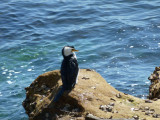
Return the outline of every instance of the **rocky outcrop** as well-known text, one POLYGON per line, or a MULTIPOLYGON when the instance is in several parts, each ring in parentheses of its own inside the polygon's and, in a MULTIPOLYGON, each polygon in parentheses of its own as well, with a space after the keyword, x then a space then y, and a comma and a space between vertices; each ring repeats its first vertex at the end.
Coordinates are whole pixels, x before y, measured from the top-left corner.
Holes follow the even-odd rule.
POLYGON ((149 88, 149 99, 160 99, 160 67, 156 67, 153 73, 150 75, 148 79, 150 80, 151 84, 149 88))
POLYGON ((101 76, 101 75, 94 71, 89 69, 81 69, 78 78, 79 82, 72 91, 68 94, 64 94, 58 102, 56 103, 53 102, 54 97, 57 92, 62 84, 61 79, 60 71, 58 70, 48 72, 41 75, 35 80, 33 82, 30 86, 26 88, 26 98, 23 103, 23 105, 28 115, 30 120, 71 120, 69 119, 78 120, 100 120, 115 119, 119 120, 136 119, 149 120, 160 117, 159 112, 160 114, 160 110, 159 108, 160 104, 160 100, 154 101, 150 100, 143 100, 124 93, 120 92, 108 84, 101 76), (151 102, 145 102, 149 101, 151 102))

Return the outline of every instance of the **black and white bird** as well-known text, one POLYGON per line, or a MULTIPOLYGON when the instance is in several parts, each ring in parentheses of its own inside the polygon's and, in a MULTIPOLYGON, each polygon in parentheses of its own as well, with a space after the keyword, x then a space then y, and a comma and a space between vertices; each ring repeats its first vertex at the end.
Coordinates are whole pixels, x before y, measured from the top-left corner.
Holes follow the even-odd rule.
POLYGON ((71 90, 75 85, 76 84, 78 79, 77 80, 79 70, 78 65, 76 54, 73 52, 78 51, 72 46, 65 46, 62 50, 62 54, 64 58, 62 62, 61 69, 61 76, 63 84, 63 89, 67 90, 71 90))
POLYGON ((56 103, 62 95, 66 91, 70 92, 74 87, 75 85, 78 81, 78 77, 79 69, 76 55, 77 54, 73 53, 79 51, 77 50, 72 46, 65 46, 62 50, 62 54, 64 59, 63 60, 61 66, 61 76, 62 82, 63 84, 61 89, 55 97, 54 100, 56 103))

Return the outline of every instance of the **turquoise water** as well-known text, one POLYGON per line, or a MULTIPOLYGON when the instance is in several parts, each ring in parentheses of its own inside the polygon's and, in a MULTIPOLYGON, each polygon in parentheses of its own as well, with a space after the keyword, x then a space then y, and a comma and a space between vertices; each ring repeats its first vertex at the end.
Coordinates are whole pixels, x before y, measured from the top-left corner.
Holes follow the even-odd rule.
POLYGON ((114 0, 110 1, 104 0, 99 1, 97 0, 75 0, 1 0, 0 3, 0 120, 27 120, 28 118, 21 104, 25 97, 25 92, 24 88, 30 85, 31 82, 39 75, 45 72, 57 69, 59 69, 62 61, 61 50, 64 45, 74 45, 79 51, 77 54, 80 68, 87 68, 94 69, 102 75, 106 80, 109 83, 117 89, 123 92, 142 98, 146 98, 150 82, 148 81, 148 77, 154 69, 155 66, 159 66, 160 46, 160 0, 155 0, 151 1, 147 0, 132 0, 128 1, 124 0, 114 0))

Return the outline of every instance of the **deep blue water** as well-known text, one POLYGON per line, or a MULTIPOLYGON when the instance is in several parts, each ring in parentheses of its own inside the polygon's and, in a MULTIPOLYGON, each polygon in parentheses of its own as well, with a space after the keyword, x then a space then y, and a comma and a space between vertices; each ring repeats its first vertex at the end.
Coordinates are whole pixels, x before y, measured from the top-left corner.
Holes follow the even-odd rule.
POLYGON ((74 45, 79 51, 77 54, 80 68, 87 68, 94 69, 102 75, 106 80, 109 83, 117 89, 121 91, 144 99, 148 94, 148 90, 150 83, 148 77, 154 69, 154 67, 159 66, 160 46, 160 0, 155 0, 151 1, 147 0, 114 0, 110 1, 104 0, 38 0, 1 0, 0 3, 0 120, 27 120, 28 118, 21 104, 25 97, 25 92, 24 88, 30 85, 31 82, 39 75, 45 72, 57 69, 59 69, 62 61, 61 50, 64 45, 74 45))

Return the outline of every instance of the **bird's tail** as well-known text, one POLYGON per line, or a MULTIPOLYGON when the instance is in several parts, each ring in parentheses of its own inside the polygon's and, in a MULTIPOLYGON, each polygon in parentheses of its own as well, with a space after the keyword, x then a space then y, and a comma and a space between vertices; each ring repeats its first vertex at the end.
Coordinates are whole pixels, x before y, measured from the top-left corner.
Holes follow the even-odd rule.
POLYGON ((64 92, 63 86, 61 89, 60 87, 60 89, 56 95, 55 96, 53 102, 57 102, 63 94, 64 92))

